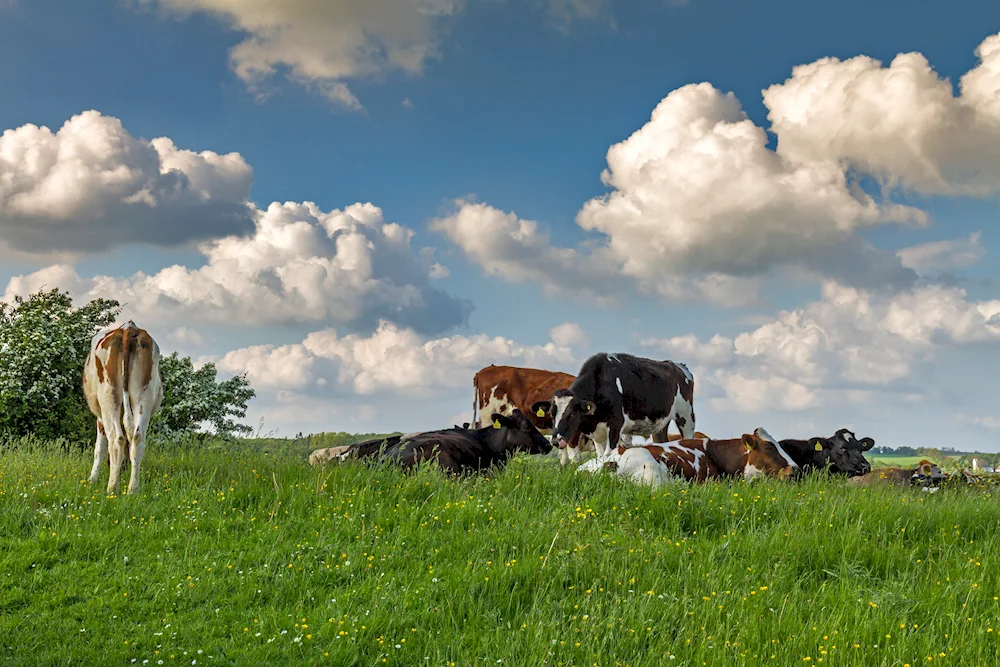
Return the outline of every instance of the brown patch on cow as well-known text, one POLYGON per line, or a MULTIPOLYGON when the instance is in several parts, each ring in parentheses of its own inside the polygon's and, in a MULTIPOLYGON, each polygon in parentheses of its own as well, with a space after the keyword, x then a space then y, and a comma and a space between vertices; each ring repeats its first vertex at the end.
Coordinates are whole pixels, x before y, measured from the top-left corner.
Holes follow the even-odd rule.
POLYGON ((99 419, 97 422, 97 429, 99 434, 101 435, 105 435, 105 430, 103 424, 99 419))
POLYGON ((99 383, 103 383, 105 378, 104 373, 104 368, 102 363, 99 358, 95 356, 94 360, 95 362, 96 372, 99 382, 99 383))
POLYGON ((655 459, 667 467, 671 474, 682 477, 687 480, 702 482, 710 478, 719 477, 723 472, 706 450, 704 440, 691 440, 675 442, 675 446, 661 447, 654 445, 644 446, 655 459), (700 457, 695 453, 699 451, 703 454, 700 457))
POLYGON ((647 445, 646 448, 653 456, 654 458, 659 459, 663 457, 665 451, 663 447, 656 445, 647 445))
POLYGON ((151 381, 153 367, 151 357, 153 346, 152 338, 144 329, 139 329, 135 339, 137 346, 142 350, 141 359, 148 363, 143 363, 141 369, 140 383, 143 388, 147 387, 151 381))
POLYGON ((540 430, 553 429, 552 416, 539 417, 530 409, 535 402, 551 400, 557 389, 569 389, 576 377, 567 373, 547 371, 539 369, 490 365, 476 373, 473 379, 474 391, 473 427, 480 418, 479 409, 487 405, 492 395, 499 399, 506 398, 507 402, 512 404, 512 408, 518 409, 540 430))
POLYGON ((677 416, 674 421, 679 429, 683 429, 687 422, 687 420, 681 416, 677 416))
POLYGON ((131 371, 132 352, 136 344, 135 337, 138 333, 138 329, 130 322, 128 327, 124 330, 122 343, 123 355, 123 374, 122 390, 123 396, 127 395, 130 381, 131 371))

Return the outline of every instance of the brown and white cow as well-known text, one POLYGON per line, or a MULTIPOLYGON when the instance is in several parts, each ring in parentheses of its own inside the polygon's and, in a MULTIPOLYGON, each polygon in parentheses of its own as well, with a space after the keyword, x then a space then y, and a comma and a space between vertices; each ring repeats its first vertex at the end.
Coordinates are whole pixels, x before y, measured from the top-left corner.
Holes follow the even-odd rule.
MULTIPOLYGON (((553 372, 540 369, 490 365, 476 373, 473 379, 474 395, 472 427, 477 428, 488 425, 480 415, 488 416, 497 413, 508 416, 517 408, 544 434, 550 434, 553 426, 552 415, 530 409, 534 403, 551 398, 557 390, 570 387, 575 379, 572 375, 561 372, 553 372)), ((559 452, 560 464, 564 465, 578 456, 580 452, 594 449, 593 442, 588 438, 578 439, 559 452)))
POLYGON ((683 439, 661 444, 627 447, 620 445, 603 467, 641 483, 657 486, 666 479, 677 478, 698 482, 717 477, 742 477, 749 480, 761 476, 775 477, 782 480, 794 479, 801 472, 798 466, 774 439, 762 428, 758 428, 751 434, 745 434, 740 438, 723 440, 701 439, 683 439))
POLYGON ((134 493, 138 488, 141 463, 145 449, 146 433, 151 419, 160 406, 163 394, 159 368, 160 350, 150 334, 130 321, 126 324, 105 329, 94 335, 84 369, 83 386, 89 408, 96 418, 97 434, 93 466, 90 477, 90 483, 97 483, 104 460, 109 459, 110 474, 107 491, 114 494, 118 488, 122 464, 127 453, 130 457, 132 469, 127 493, 134 493))

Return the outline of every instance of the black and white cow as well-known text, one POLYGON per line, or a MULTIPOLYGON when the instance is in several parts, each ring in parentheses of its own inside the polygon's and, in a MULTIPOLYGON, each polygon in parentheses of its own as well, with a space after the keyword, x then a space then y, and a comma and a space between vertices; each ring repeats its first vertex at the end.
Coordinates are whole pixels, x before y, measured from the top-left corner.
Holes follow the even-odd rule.
POLYGON ((585 361, 570 388, 557 390, 551 401, 539 401, 532 406, 532 412, 543 411, 552 415, 554 425, 551 438, 554 445, 560 448, 570 446, 585 435, 594 441, 598 459, 602 461, 618 446, 631 447, 631 435, 652 436, 656 443, 666 442, 668 425, 673 421, 685 439, 693 438, 695 430, 695 417, 693 409, 694 379, 685 365, 667 361, 657 361, 625 354, 598 353, 585 361))
POLYGON ((826 470, 835 474, 844 474, 850 477, 863 475, 871 471, 871 466, 864 456, 864 452, 870 450, 875 444, 874 440, 868 437, 858 440, 853 432, 843 427, 830 438, 816 437, 805 440, 784 439, 780 441, 781 446, 786 450, 803 470, 826 470))

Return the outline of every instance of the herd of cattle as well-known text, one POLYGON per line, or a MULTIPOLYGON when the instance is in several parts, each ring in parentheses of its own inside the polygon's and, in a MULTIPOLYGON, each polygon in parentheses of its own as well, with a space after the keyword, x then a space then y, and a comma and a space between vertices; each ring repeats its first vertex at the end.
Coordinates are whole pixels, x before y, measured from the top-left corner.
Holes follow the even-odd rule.
MULTIPOLYGON (((562 466, 577 458, 582 450, 593 449, 597 455, 578 470, 606 470, 654 486, 671 477, 699 481, 720 477, 753 478, 762 475, 791 480, 810 470, 824 470, 851 477, 851 483, 934 484, 943 477, 936 465, 925 461, 913 469, 892 468, 873 471, 863 454, 875 444, 871 437, 858 440, 850 430, 840 429, 831 437, 776 441, 762 427, 735 439, 713 439, 695 430, 694 377, 684 364, 620 354, 598 353, 585 362, 576 376, 542 370, 490 365, 474 375, 473 423, 444 430, 409 434, 314 451, 308 459, 313 466, 336 460, 387 459, 408 468, 428 460, 455 474, 501 467, 515 453, 546 454, 557 448, 562 466), (653 444, 633 445, 633 436, 652 437, 653 444), (681 435, 667 433, 672 422, 681 435)), ((162 403, 163 392, 159 369, 160 349, 149 333, 130 322, 101 329, 92 339, 83 374, 84 393, 90 409, 96 418, 97 435, 90 481, 96 484, 105 460, 111 465, 107 492, 116 493, 124 460, 132 462, 128 493, 136 492, 149 422, 162 403)))
POLYGON ((761 427, 736 439, 713 439, 695 430, 694 378, 685 365, 670 361, 657 361, 624 354, 599 353, 587 359, 576 376, 543 370, 491 365, 474 375, 473 423, 444 430, 393 436, 352 445, 314 450, 309 464, 318 465, 337 460, 388 459, 408 468, 430 459, 449 472, 479 471, 501 465, 515 453, 546 454, 557 447, 562 466, 576 459, 583 450, 594 449, 596 457, 577 468, 581 471, 607 470, 653 487, 671 478, 699 481, 721 477, 753 478, 762 475, 791 480, 810 470, 823 470, 848 476, 851 484, 935 484, 944 476, 935 464, 924 461, 913 469, 891 468, 874 471, 863 454, 874 446, 873 438, 858 439, 849 429, 840 429, 831 437, 776 441, 761 427), (653 444, 633 445, 633 436, 652 438, 653 444), (681 434, 667 433, 672 422, 681 434))

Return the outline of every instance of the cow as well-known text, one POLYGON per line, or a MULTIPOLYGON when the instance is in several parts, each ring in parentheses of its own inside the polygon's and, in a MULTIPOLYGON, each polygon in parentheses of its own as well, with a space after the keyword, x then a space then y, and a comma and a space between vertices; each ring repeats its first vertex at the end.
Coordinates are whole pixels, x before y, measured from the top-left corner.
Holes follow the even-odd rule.
POLYGON ((654 486, 671 477, 700 482, 717 477, 742 477, 749 480, 761 476, 771 476, 783 480, 794 479, 800 475, 801 469, 764 428, 758 428, 751 434, 745 434, 740 438, 723 440, 701 439, 683 439, 667 443, 629 447, 619 446, 610 460, 603 464, 605 469, 614 470, 620 475, 654 486))
POLYGON ((674 422, 685 439, 691 439, 695 431, 695 417, 693 409, 694 378, 685 365, 669 361, 657 361, 625 354, 597 353, 585 361, 569 389, 558 389, 550 400, 537 401, 531 408, 532 412, 551 415, 553 422, 552 443, 562 449, 582 435, 594 440, 599 461, 604 461, 612 450, 621 445, 630 446, 632 435, 653 436, 654 442, 666 442, 669 423, 674 422))
POLYGON ((519 452, 531 454, 546 454, 553 448, 549 442, 520 410, 515 409, 510 416, 494 413, 492 426, 476 429, 457 428, 372 440, 354 445, 334 448, 326 456, 327 460, 359 460, 382 459, 391 461, 409 469, 423 461, 432 460, 449 473, 456 474, 502 467, 508 459, 519 452))
POLYGON ((131 470, 127 493, 132 494, 138 490, 141 464, 145 450, 146 434, 150 421, 161 405, 163 393, 159 369, 160 351, 158 345, 148 332, 138 327, 130 320, 127 324, 106 328, 93 337, 84 368, 83 387, 88 407, 96 418, 97 433, 93 466, 89 481, 96 485, 105 459, 109 459, 110 473, 107 490, 110 495, 117 491, 124 457, 130 456, 131 470))
POLYGON ((804 471, 825 470, 835 474, 842 474, 852 477, 863 475, 871 471, 871 465, 865 458, 863 452, 870 450, 876 442, 869 437, 858 440, 853 432, 843 427, 830 438, 816 437, 806 440, 784 439, 779 443, 804 471))
POLYGON ((912 468, 893 467, 876 469, 866 474, 849 479, 847 483, 851 486, 876 486, 880 485, 897 486, 904 486, 917 485, 925 487, 935 487, 946 477, 937 465, 927 460, 922 460, 916 467, 912 468))
MULTIPOLYGON (((551 398, 556 390, 570 387, 576 378, 566 373, 546 371, 540 369, 490 365, 476 373, 473 379, 474 395, 472 424, 478 428, 484 426, 479 416, 495 413, 509 415, 513 409, 520 409, 542 433, 550 433, 553 425, 551 416, 542 411, 530 409, 538 401, 551 398)), ((581 452, 595 450, 591 440, 584 438, 571 442, 568 447, 559 449, 560 464, 564 465, 578 457, 581 452)))

